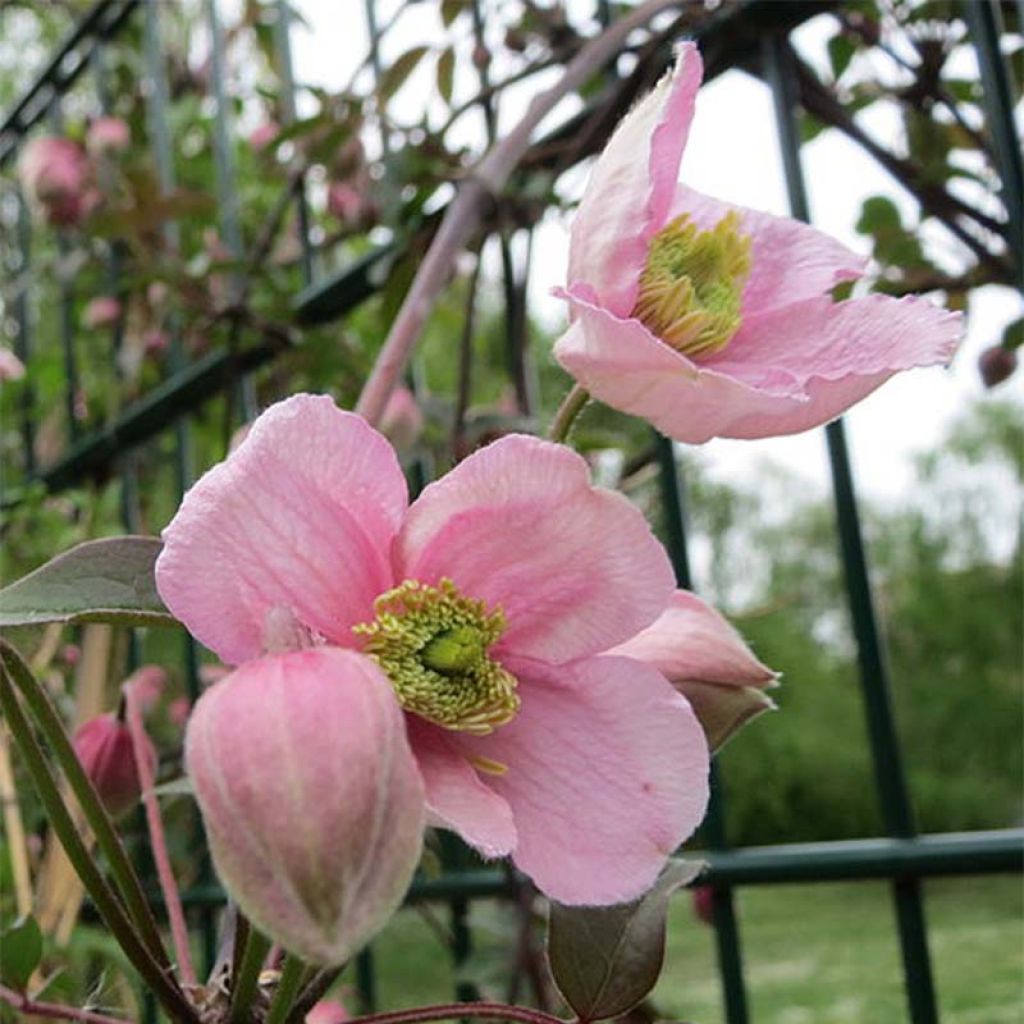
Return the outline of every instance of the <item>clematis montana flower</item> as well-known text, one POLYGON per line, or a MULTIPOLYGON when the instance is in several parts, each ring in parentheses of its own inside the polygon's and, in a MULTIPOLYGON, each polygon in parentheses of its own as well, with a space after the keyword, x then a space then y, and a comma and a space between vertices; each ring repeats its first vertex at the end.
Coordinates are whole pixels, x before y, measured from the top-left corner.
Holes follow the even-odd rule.
POLYGON ((84 149, 71 139, 54 136, 44 136, 32 140, 25 147, 19 162, 19 175, 23 188, 45 214, 49 223, 60 226, 70 226, 78 223, 96 203, 97 196, 91 185, 91 168, 84 149))
POLYGON ((865 261, 832 239, 799 222, 724 203, 676 183, 703 69, 695 44, 681 46, 675 69, 623 120, 595 166, 571 230, 568 286, 562 293, 571 305, 572 324, 555 346, 556 359, 588 391, 611 406, 647 419, 669 437, 696 444, 717 436, 748 438, 797 433, 835 418, 900 370, 949 361, 960 337, 960 318, 915 297, 896 299, 875 294, 836 303, 830 293, 834 286, 862 275, 865 261))
MULTIPOLYGON (((455 831, 488 858, 507 855, 552 898, 571 904, 607 904, 634 898, 651 885, 668 856, 700 823, 707 799, 708 747, 700 725, 687 700, 650 664, 610 651, 654 623, 673 597, 673 577, 667 557, 638 510, 620 495, 591 486, 585 460, 564 447, 521 435, 507 436, 470 456, 408 505, 405 481, 392 446, 360 417, 339 410, 330 398, 299 395, 275 405, 258 418, 240 448, 196 482, 166 531, 156 573, 159 591, 171 612, 227 664, 245 666, 211 689, 210 697, 244 671, 254 701, 261 674, 273 681, 280 652, 317 644, 353 649, 382 668, 402 709, 432 823, 455 831)), ((298 687, 301 664, 291 669, 298 687)))

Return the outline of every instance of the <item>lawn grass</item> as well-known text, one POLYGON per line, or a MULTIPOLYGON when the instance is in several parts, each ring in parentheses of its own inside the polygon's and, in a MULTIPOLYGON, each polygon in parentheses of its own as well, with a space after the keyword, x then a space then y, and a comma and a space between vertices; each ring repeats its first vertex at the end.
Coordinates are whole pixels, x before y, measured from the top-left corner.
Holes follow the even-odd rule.
MULTIPOLYGON (((895 923, 888 886, 882 882, 750 887, 739 892, 738 903, 752 1020, 756 1024, 899 1024, 907 1019, 895 923)), ((1024 891, 1017 877, 938 879, 925 885, 929 939, 943 1024, 1021 1024, 1024 1020, 1024 891)), ((683 892, 672 906, 665 969, 653 997, 661 1018, 703 1024, 724 1024, 711 929, 693 917, 689 895, 683 892)), ((415 911, 405 910, 374 945, 380 1007, 393 1008, 450 1000, 455 977, 447 953, 415 911)), ((485 995, 504 997, 499 982, 507 966, 512 937, 509 921, 498 907, 483 902, 474 906, 471 919, 477 949, 469 969, 475 980, 484 979, 485 995)))

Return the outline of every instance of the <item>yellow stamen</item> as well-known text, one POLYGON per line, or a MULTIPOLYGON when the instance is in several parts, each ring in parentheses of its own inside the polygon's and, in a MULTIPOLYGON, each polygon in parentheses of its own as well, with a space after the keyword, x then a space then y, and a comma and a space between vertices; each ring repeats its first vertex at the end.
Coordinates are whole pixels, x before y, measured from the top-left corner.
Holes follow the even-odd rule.
POLYGON ((751 239, 739 232, 739 216, 732 210, 712 230, 702 231, 684 214, 667 224, 651 240, 647 261, 641 275, 638 297, 632 315, 646 324, 655 335, 677 350, 691 356, 710 354, 725 347, 739 328, 742 293, 750 268, 751 239))

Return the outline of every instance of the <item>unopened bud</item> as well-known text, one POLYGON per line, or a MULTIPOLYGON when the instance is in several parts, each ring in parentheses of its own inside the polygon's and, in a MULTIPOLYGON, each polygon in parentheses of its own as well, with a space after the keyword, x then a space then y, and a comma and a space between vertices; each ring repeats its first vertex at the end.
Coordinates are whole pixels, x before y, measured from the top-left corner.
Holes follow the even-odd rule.
POLYGON ((403 386, 398 386, 393 391, 385 406, 378 429, 399 449, 405 449, 414 445, 424 430, 424 417, 415 397, 409 389, 403 386))
POLYGON ((986 388, 993 388, 1008 378, 1015 372, 1017 365, 1017 356, 1016 351, 1000 346, 993 346, 982 352, 978 361, 979 372, 986 388))
POLYGON ((88 303, 83 313, 82 320, 85 327, 92 329, 108 328, 116 325, 121 316, 122 308, 120 301, 112 296, 98 296, 88 303))
MULTIPOLYGON (((106 713, 92 719, 81 726, 74 735, 73 743, 76 754, 110 815, 115 818, 121 817, 137 803, 141 790, 129 730, 113 713, 106 713)), ((156 752, 147 738, 147 754, 155 767, 157 759, 156 752)))
POLYGON ((349 1015, 345 1007, 339 1002, 335 1000, 321 1000, 306 1014, 305 1024, 344 1024, 349 1019, 349 1015))
POLYGON ((120 118, 112 117, 101 117, 94 120, 89 127, 86 137, 86 147, 89 153, 94 156, 123 151, 128 148, 130 141, 130 131, 126 122, 120 118))
POLYGON ((214 865, 223 884, 253 924, 280 945, 311 962, 335 966, 351 958, 386 922, 400 904, 420 857, 425 810, 422 782, 406 737, 404 719, 387 678, 371 660, 351 651, 322 647, 259 658, 214 685, 196 704, 186 731, 185 761, 203 817, 214 865))

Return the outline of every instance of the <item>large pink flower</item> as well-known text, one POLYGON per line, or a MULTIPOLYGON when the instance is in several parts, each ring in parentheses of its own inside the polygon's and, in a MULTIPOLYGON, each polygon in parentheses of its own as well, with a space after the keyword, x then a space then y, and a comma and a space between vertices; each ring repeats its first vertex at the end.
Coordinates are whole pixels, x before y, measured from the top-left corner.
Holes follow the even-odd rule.
POLYGON ((651 884, 667 857, 699 824, 707 799, 708 743, 690 706, 655 667, 608 651, 655 622, 674 594, 670 564, 639 511, 620 495, 592 487, 585 460, 563 447, 518 434, 504 438, 470 456, 408 506, 405 482, 392 446, 361 418, 339 410, 330 398, 299 395, 273 406, 258 419, 240 448, 193 486, 167 530, 156 573, 159 590, 171 611, 227 664, 246 663, 247 678, 272 669, 268 653, 312 643, 362 650, 383 668, 405 712, 409 738, 424 780, 431 821, 458 832, 487 858, 508 854, 550 896, 563 902, 600 904, 632 899, 651 884))
POLYGON ((682 45, 675 69, 624 119, 596 164, 571 230, 568 288, 562 293, 571 304, 572 324, 554 348, 559 361, 591 394, 612 406, 647 419, 672 439, 699 444, 715 436, 750 438, 799 432, 835 418, 901 369, 949 361, 960 335, 960 318, 917 298, 894 299, 876 294, 836 303, 830 290, 863 274, 865 261, 834 240, 799 222, 724 203, 676 183, 703 68, 695 44, 682 45))

